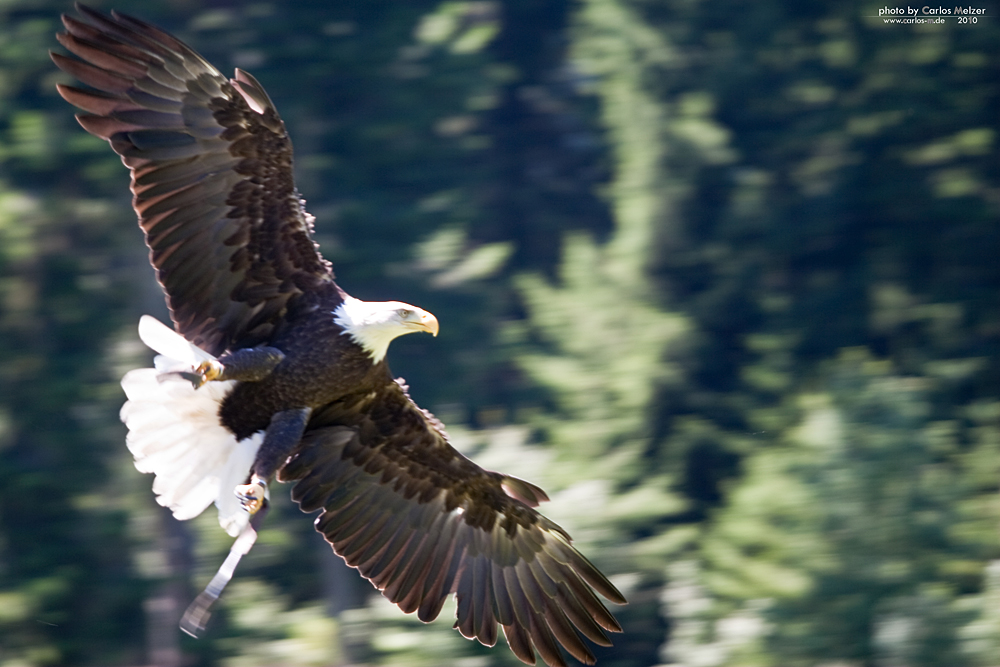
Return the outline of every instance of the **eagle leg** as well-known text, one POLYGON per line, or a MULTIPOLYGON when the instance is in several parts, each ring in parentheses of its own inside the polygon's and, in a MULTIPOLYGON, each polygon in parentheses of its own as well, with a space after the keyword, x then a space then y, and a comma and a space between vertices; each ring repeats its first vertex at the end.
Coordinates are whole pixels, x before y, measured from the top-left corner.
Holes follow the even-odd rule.
POLYGON ((250 483, 237 486, 234 490, 244 507, 252 516, 262 507, 268 482, 285 462, 288 456, 300 440, 313 410, 307 407, 284 410, 273 415, 251 469, 250 483))
POLYGON ((222 381, 229 380, 248 382, 260 381, 268 376, 286 356, 282 351, 276 348, 267 346, 240 349, 221 356, 217 362, 207 361, 200 364, 196 371, 200 373, 204 367, 211 376, 205 376, 205 381, 218 380, 222 381))

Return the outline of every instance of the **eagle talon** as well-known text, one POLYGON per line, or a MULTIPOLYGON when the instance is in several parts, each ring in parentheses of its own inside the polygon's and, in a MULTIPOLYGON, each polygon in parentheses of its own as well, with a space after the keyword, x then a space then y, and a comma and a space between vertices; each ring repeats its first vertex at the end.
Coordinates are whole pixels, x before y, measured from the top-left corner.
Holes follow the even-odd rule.
POLYGON ((193 372, 196 377, 194 381, 195 388, 199 388, 206 383, 217 379, 221 377, 224 371, 223 365, 213 358, 202 362, 195 368, 193 372))
POLYGON ((254 476, 249 484, 235 486, 234 493, 239 499, 243 508, 252 516, 262 508, 265 497, 267 483, 263 480, 259 479, 254 476))

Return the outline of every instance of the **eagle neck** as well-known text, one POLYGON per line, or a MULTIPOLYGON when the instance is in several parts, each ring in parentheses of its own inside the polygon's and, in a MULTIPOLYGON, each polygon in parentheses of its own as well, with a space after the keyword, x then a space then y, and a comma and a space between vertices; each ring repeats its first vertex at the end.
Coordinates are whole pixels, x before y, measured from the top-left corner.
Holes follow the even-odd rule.
POLYGON ((368 303, 345 294, 343 302, 334 310, 334 322, 343 329, 342 335, 348 335, 354 343, 360 346, 371 359, 373 364, 377 364, 384 359, 391 341, 401 333, 398 329, 371 323, 365 318, 369 311, 368 303))

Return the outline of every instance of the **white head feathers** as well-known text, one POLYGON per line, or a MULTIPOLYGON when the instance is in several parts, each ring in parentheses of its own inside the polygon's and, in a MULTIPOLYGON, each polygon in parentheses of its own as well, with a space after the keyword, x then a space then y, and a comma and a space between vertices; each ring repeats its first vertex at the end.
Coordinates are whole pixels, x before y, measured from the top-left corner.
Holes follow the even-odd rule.
POLYGON ((334 312, 335 322, 344 329, 344 334, 351 336, 352 340, 363 348, 376 364, 384 358, 391 341, 398 336, 418 331, 424 331, 436 336, 439 328, 438 322, 434 315, 414 306, 397 301, 381 302, 366 302, 347 296, 344 301, 334 312))

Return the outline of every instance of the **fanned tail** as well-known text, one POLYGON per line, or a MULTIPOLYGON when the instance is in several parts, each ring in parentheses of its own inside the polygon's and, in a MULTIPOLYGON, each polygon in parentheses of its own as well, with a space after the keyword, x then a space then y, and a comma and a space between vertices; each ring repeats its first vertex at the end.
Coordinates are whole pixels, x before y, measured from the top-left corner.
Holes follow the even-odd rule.
POLYGON ((262 432, 240 441, 220 423, 218 407, 235 385, 233 381, 209 382, 197 389, 185 377, 200 363, 214 358, 147 314, 140 319, 139 332, 144 343, 159 353, 154 368, 135 369, 122 378, 122 386, 128 399, 119 415, 128 428, 127 445, 134 457, 137 470, 155 475, 153 489, 158 503, 172 510, 176 519, 185 520, 197 516, 213 502, 218 506, 220 524, 234 538, 246 527, 249 516, 233 493, 234 487, 245 482, 257 451, 263 439, 262 432))

